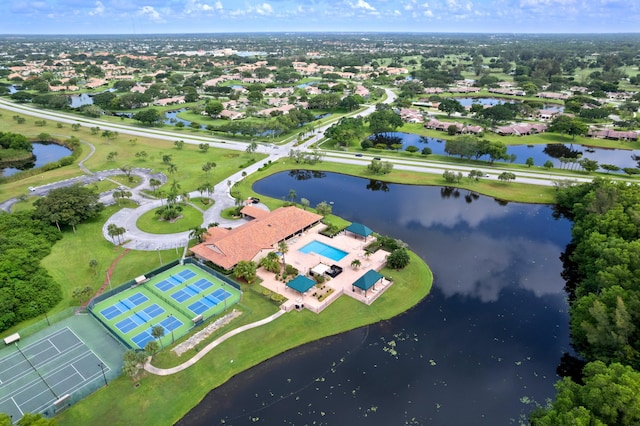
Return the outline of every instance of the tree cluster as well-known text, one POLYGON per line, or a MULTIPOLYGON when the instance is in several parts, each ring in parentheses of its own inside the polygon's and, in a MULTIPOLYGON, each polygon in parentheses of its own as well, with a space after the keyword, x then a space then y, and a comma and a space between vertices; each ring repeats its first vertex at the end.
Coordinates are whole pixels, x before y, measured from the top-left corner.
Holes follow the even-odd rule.
POLYGON ((582 384, 566 378, 557 384, 558 394, 556 400, 548 407, 533 413, 531 419, 533 425, 594 424, 609 424, 630 425, 640 423, 640 401, 637 397, 640 386, 640 331, 640 289, 638 285, 640 274, 640 210, 637 203, 640 198, 640 186, 596 178, 590 183, 579 185, 558 185, 558 211, 573 219, 573 240, 563 255, 564 267, 563 275, 566 279, 570 302, 570 325, 574 348, 589 362, 583 370, 582 384))
POLYGON ((49 254, 54 243, 61 238, 61 234, 55 228, 40 220, 34 219, 27 213, 16 213, 12 214, 0 214, 0 331, 4 331, 19 322, 38 316, 49 310, 61 300, 62 296, 60 287, 40 264, 41 260, 49 254))
POLYGON ((96 192, 89 188, 78 185, 59 188, 51 190, 47 196, 37 200, 34 204, 35 210, 34 217, 55 225, 60 231, 62 226, 71 226, 75 232, 76 225, 95 217, 103 210, 104 206, 99 200, 99 196, 96 192))

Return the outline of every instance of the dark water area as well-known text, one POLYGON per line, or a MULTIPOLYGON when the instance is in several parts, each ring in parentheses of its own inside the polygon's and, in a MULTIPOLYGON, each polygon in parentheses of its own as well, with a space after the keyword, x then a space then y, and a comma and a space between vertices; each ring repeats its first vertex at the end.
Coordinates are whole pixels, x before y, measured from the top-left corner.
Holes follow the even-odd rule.
POLYGON ((72 154, 71 150, 63 146, 51 143, 33 143, 33 153, 35 157, 12 167, 0 168, 0 176, 7 177, 15 174, 21 171, 30 169, 40 167, 48 163, 57 161, 64 157, 68 156, 72 154))
POLYGON ((422 424, 445 425, 494 425, 517 424, 533 409, 532 400, 542 403, 555 395, 556 369, 564 352, 572 353, 569 338, 567 305, 559 257, 570 239, 570 221, 555 218, 550 206, 499 202, 491 198, 453 189, 390 184, 336 174, 301 171, 279 173, 254 184, 256 192, 278 198, 286 197, 291 189, 314 205, 322 201, 333 202, 333 212, 347 220, 364 223, 377 232, 403 240, 428 263, 434 273, 434 286, 428 297, 412 309, 396 318, 296 348, 243 373, 213 391, 177 424, 184 425, 244 425, 256 424, 377 425, 422 424))
MULTIPOLYGON (((574 154, 564 154, 568 158, 580 157, 598 161, 599 164, 612 164, 622 168, 628 168, 638 167, 637 163, 633 158, 634 154, 640 156, 640 150, 632 150, 610 149, 591 147, 575 144, 540 144, 536 145, 510 145, 507 149, 507 155, 516 155, 515 164, 526 164, 526 159, 530 157, 534 159, 534 166, 542 166, 548 159, 552 162, 555 168, 569 167, 560 162, 560 154, 570 150, 574 154)), ((418 147, 420 152, 426 146, 431 148, 432 154, 447 155, 445 148, 446 141, 442 139, 427 137, 409 133, 399 132, 390 132, 385 135, 391 143, 402 143, 402 150, 411 145, 418 147)), ((488 160, 488 157, 481 157, 480 160, 488 160)), ((522 140, 526 142, 526 136, 522 140)))

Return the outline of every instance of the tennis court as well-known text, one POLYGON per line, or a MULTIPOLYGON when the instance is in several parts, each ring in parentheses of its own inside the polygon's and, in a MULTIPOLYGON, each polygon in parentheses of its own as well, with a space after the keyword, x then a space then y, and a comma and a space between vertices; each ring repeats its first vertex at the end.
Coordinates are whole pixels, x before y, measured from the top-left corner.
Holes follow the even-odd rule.
POLYGON ((97 303, 91 308, 94 315, 125 343, 133 348, 143 348, 149 341, 153 340, 152 331, 155 326, 161 326, 165 334, 160 338, 162 344, 168 344, 188 333, 197 318, 205 319, 219 314, 240 300, 241 294, 239 290, 204 270, 196 264, 189 263, 184 265, 177 265, 151 278, 143 284, 134 286, 97 303))
POLYGON ((3 349, 0 361, 0 411, 9 414, 15 422, 22 417, 24 413, 45 413, 52 415, 55 409, 54 402, 74 393, 86 387, 96 387, 95 382, 101 382, 111 370, 108 363, 104 361, 90 349, 80 337, 68 327, 63 327, 33 342, 25 343, 20 342, 3 349))

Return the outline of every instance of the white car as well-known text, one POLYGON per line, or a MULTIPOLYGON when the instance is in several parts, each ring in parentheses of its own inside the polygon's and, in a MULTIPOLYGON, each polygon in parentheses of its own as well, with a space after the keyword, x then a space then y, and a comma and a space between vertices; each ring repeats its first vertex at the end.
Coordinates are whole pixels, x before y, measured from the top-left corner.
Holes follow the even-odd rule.
POLYGON ((36 190, 36 188, 31 186, 27 188, 30 190, 28 191, 32 192, 36 190))

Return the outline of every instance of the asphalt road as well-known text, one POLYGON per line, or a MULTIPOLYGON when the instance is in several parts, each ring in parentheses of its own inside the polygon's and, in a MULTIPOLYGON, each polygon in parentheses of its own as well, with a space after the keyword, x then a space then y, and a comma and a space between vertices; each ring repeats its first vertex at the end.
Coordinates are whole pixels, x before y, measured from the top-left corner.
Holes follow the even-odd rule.
MULTIPOLYGON (((123 209, 107 220, 103 227, 104 238, 111 240, 106 231, 109 224, 114 223, 127 229, 124 238, 126 247, 138 250, 156 250, 183 247, 188 243, 189 232, 162 235, 144 233, 136 227, 137 219, 146 212, 161 205, 162 201, 149 198, 140 191, 149 188, 149 180, 153 177, 165 183, 166 177, 162 174, 151 175, 150 170, 135 168, 133 173, 144 180, 134 188, 127 188, 133 193, 132 199, 140 205, 135 209, 123 209)), ((167 140, 182 140, 190 144, 208 143, 212 146, 235 150, 246 151, 247 143, 215 137, 186 135, 158 129, 147 129, 121 124, 110 123, 52 111, 42 110, 23 104, 14 104, 0 97, 0 107, 18 113, 26 114, 40 118, 71 124, 78 123, 87 127, 99 126, 101 130, 116 131, 121 134, 167 140)), ((235 201, 228 191, 235 183, 243 178, 243 173, 249 175, 269 161, 274 162, 289 155, 291 149, 306 150, 324 138, 324 132, 334 123, 329 123, 315 129, 313 136, 302 144, 296 146, 297 139, 283 145, 259 144, 258 152, 269 155, 267 158, 233 174, 227 180, 216 185, 211 196, 215 201, 214 205, 203 213, 203 227, 217 221, 220 226, 231 227, 238 226, 243 221, 228 221, 221 218, 220 214, 224 209, 234 206, 235 201)), ((420 159, 402 159, 390 157, 383 160, 393 162, 394 169, 428 173, 441 174, 446 170, 459 171, 466 175, 471 169, 483 168, 475 166, 454 165, 420 159)), ((84 166, 84 161, 92 155, 95 149, 92 145, 84 142, 91 147, 91 153, 77 164, 87 175, 33 188, 32 194, 44 196, 52 189, 75 184, 87 184, 122 173, 119 169, 93 173, 84 166)), ((591 178, 578 178, 555 173, 526 172, 519 169, 515 172, 519 183, 551 186, 557 180, 569 179, 579 182, 589 182, 591 178)), ((365 166, 370 163, 374 156, 365 154, 361 157, 337 151, 324 151, 324 161, 365 166)), ((369 105, 362 111, 352 115, 356 117, 365 117, 375 111, 375 105, 369 105)), ((101 194, 101 201, 108 205, 113 203, 113 191, 101 194)), ((503 169, 495 173, 487 166, 485 179, 496 179, 503 169)), ((390 90, 385 88, 387 96, 384 103, 392 103, 397 96, 390 90)), ((0 203, 0 208, 9 211, 16 198, 0 203)), ((189 196, 198 197, 202 195, 194 190, 189 196)))

